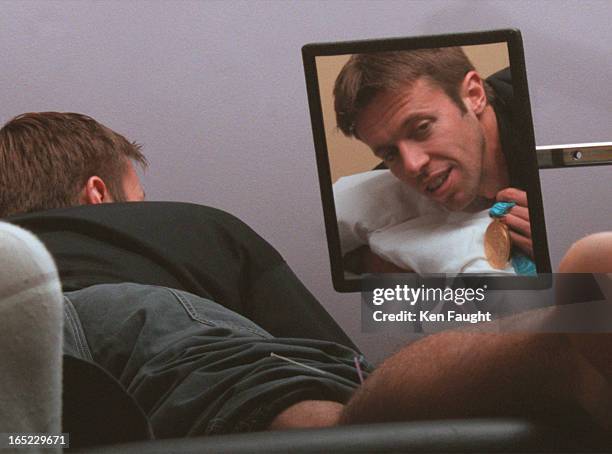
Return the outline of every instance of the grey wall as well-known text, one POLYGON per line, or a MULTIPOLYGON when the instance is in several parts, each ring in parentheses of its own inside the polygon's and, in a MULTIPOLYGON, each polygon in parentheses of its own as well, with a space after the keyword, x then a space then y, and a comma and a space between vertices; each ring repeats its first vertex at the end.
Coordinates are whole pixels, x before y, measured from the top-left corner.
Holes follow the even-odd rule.
MULTIPOLYGON (((241 217, 279 249, 305 283, 375 361, 405 341, 403 334, 360 334, 359 294, 336 294, 331 285, 300 51, 302 44, 314 42, 518 27, 523 33, 537 142, 542 144, 612 140, 612 93, 610 79, 612 72, 612 1, 401 1, 271 2, 157 1, 145 2, 1 1, 0 46, 2 56, 0 122, 24 111, 56 110, 85 112, 144 145, 152 166, 143 179, 149 199, 189 201, 221 207, 241 217)), ((612 166, 541 172, 551 255, 555 267, 569 243, 589 232, 611 228, 612 166)))

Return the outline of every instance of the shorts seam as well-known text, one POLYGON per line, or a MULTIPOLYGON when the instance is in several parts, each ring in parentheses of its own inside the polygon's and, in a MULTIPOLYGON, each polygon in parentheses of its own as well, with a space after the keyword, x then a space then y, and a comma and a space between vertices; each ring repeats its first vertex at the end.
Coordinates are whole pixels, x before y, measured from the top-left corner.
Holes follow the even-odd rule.
POLYGON ((212 327, 228 328, 242 332, 246 331, 249 333, 261 338, 267 338, 264 334, 247 326, 239 324, 232 323, 224 320, 216 323, 202 317, 195 306, 188 301, 181 293, 181 292, 175 289, 164 287, 178 300, 190 317, 193 320, 212 327))
POLYGON ((64 312, 70 328, 75 340, 77 351, 88 360, 93 361, 93 356, 90 349, 76 310, 70 299, 64 294, 65 305, 64 303, 64 312))
POLYGON ((178 301, 182 305, 184 309, 192 319, 201 323, 209 326, 216 327, 217 325, 209 320, 203 319, 193 305, 176 290, 171 288, 163 287, 171 293, 178 301))

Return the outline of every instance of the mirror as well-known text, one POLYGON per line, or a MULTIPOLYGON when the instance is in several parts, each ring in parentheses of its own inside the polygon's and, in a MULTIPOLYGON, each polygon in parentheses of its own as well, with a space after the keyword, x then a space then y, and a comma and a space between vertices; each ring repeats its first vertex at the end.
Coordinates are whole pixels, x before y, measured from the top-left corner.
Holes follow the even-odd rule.
POLYGON ((523 277, 550 271, 521 35, 517 29, 420 37, 305 45, 303 54, 320 183, 334 284, 338 291, 360 291, 360 281, 373 274, 403 273, 459 275, 466 274, 523 277))

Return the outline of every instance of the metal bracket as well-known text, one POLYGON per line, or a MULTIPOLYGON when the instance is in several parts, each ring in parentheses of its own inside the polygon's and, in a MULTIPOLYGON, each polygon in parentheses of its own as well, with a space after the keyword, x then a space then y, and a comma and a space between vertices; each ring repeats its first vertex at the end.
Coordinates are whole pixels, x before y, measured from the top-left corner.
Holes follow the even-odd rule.
POLYGON ((538 165, 539 169, 560 168, 567 168, 579 166, 612 165, 612 142, 570 144, 546 146, 537 146, 536 149, 538 165))

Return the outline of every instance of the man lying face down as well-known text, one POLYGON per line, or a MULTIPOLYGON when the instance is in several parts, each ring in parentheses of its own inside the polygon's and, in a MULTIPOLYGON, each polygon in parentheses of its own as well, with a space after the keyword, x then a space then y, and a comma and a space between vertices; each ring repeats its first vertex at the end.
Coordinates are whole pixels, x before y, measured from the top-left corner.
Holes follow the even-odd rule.
MULTIPOLYGON (((2 217, 35 233, 49 249, 57 264, 65 297, 65 356, 92 363, 116 379, 144 412, 156 438, 387 421, 507 415, 551 415, 560 409, 582 408, 602 424, 608 424, 606 409, 612 400, 605 370, 597 369, 566 335, 443 332, 406 346, 372 372, 348 338, 291 271, 279 254, 250 228, 231 215, 212 208, 183 203, 143 202, 144 192, 132 164, 147 164, 138 146, 89 117, 80 114, 47 112, 20 115, 0 129, 0 183, 2 187, 2 217), (361 385, 359 368, 367 378, 361 385)), ((77 390, 92 410, 101 403, 82 386, 77 390)))
POLYGON ((12 190, 2 192, 2 217, 36 233, 50 251, 58 266, 67 308, 65 354, 97 363, 117 378, 149 416, 156 436, 165 437, 265 429, 279 412, 297 402, 312 399, 346 400, 356 385, 357 376, 354 367, 355 346, 295 276, 279 254, 245 224, 221 210, 184 203, 140 202, 145 196, 133 164, 147 164, 138 146, 88 117, 77 113, 27 113, 12 120, 0 130, 1 185, 12 190), (322 364, 321 369, 334 368, 334 373, 320 374, 275 357, 270 353, 322 364), (323 365, 328 357, 337 359, 323 365))
POLYGON ((460 47, 360 54, 353 55, 345 65, 336 79, 334 90, 336 119, 339 128, 345 135, 356 138, 368 145, 398 179, 438 204, 452 211, 477 211, 491 207, 494 201, 513 201, 517 204, 501 220, 508 225, 512 243, 532 257, 533 250, 524 178, 515 156, 519 152, 513 136, 511 106, 513 95, 509 69, 496 73, 486 81, 482 79, 460 47))

